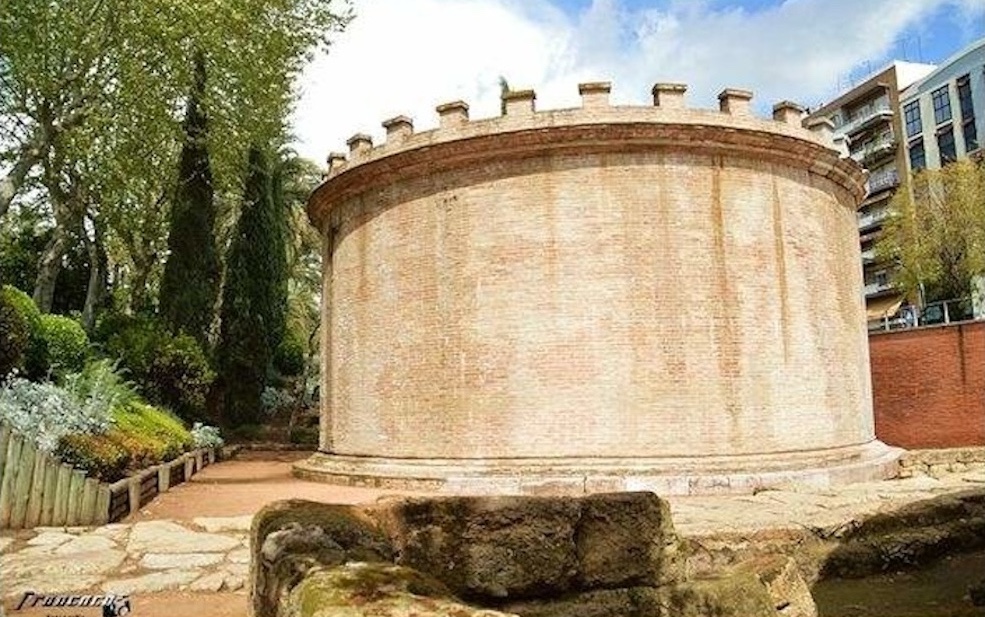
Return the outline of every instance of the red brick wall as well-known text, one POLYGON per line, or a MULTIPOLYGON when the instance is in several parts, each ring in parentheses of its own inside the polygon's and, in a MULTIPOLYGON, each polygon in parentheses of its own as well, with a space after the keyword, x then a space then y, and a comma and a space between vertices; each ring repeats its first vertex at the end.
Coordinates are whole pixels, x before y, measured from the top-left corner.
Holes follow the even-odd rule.
POLYGON ((870 349, 876 433, 878 438, 888 444, 908 448, 936 448, 985 445, 985 322, 874 334, 870 336, 870 349))

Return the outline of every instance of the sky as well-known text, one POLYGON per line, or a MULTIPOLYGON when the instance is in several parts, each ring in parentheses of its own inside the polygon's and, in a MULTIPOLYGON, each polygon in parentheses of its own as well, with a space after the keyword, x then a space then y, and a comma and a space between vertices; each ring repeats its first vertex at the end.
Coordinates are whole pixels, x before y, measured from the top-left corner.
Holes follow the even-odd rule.
POLYGON ((985 0, 352 0, 356 15, 346 31, 337 36, 327 53, 319 53, 302 76, 294 125, 297 152, 322 164, 330 151, 347 151, 345 140, 356 133, 369 133, 378 144, 383 140, 382 120, 398 115, 411 116, 418 131, 436 127, 436 105, 459 99, 469 102, 472 119, 499 114, 499 77, 504 77, 513 89, 535 89, 538 110, 578 106, 577 83, 588 81, 611 81, 613 104, 650 104, 653 82, 686 82, 689 106, 715 108, 718 93, 727 86, 752 90, 757 111, 766 117, 774 102, 787 99, 815 108, 894 60, 939 63, 985 35, 985 0))

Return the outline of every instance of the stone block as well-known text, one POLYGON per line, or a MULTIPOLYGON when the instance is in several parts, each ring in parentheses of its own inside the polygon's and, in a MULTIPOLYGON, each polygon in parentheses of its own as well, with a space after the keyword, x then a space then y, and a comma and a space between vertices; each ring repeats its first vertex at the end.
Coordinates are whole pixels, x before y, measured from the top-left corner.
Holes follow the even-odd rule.
POLYGON ((398 564, 429 573, 440 580, 461 597, 492 601, 562 593, 573 587, 577 573, 577 557, 574 536, 580 513, 580 504, 577 498, 502 497, 449 497, 429 499, 412 499, 390 505, 380 514, 396 548, 398 564))
POLYGON ((358 508, 300 500, 289 500, 269 504, 255 516, 251 532, 251 603, 255 617, 278 617, 282 614, 279 607, 294 587, 302 581, 310 570, 317 567, 337 565, 349 561, 372 562, 393 560, 393 552, 391 544, 358 508))
POLYGON ((652 493, 639 492, 591 495, 582 499, 582 514, 577 527, 576 538, 580 589, 646 586, 658 586, 676 582, 683 577, 682 563, 677 550, 678 540, 672 524, 668 503, 652 493))

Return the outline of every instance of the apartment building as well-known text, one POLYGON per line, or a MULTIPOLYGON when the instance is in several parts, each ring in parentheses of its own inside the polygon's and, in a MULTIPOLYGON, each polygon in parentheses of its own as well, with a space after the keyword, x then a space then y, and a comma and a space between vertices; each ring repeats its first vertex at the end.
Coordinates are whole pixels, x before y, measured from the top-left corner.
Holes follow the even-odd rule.
POLYGON ((868 318, 874 321, 895 314, 905 299, 891 284, 892 265, 880 261, 875 255, 875 245, 888 214, 889 201, 908 168, 908 153, 904 138, 904 119, 901 110, 901 95, 904 90, 935 72, 935 65, 902 62, 898 61, 877 72, 824 106, 814 111, 805 119, 805 124, 817 118, 829 118, 834 124, 836 142, 846 155, 850 156, 869 171, 867 194, 858 211, 859 238, 868 318))
POLYGON ((905 89, 900 97, 905 135, 907 169, 911 172, 926 168, 934 169, 953 161, 969 157, 983 157, 985 141, 985 37, 972 44, 945 61, 938 68, 905 89))

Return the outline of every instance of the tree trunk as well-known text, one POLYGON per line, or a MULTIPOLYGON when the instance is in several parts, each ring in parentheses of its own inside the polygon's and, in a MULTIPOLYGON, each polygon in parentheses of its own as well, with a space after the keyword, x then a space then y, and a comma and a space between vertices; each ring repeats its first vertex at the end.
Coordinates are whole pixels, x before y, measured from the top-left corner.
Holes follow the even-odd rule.
POLYGON ((36 305, 42 313, 49 313, 52 308, 56 279, 61 267, 63 257, 71 246, 71 237, 64 225, 56 225, 51 239, 46 246, 39 261, 38 272, 33 297, 36 305))
POLYGON ((89 238, 87 234, 83 234, 84 239, 90 264, 89 276, 85 301, 81 317, 82 326, 88 334, 92 334, 95 326, 96 308, 101 302, 106 290, 107 284, 105 251, 102 245, 100 231, 93 220, 93 238, 89 238))
POLYGON ((21 148, 10 172, 0 179, 0 220, 6 214, 12 201, 24 183, 30 171, 41 159, 41 148, 32 143, 21 148))

